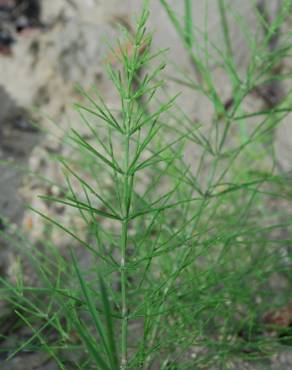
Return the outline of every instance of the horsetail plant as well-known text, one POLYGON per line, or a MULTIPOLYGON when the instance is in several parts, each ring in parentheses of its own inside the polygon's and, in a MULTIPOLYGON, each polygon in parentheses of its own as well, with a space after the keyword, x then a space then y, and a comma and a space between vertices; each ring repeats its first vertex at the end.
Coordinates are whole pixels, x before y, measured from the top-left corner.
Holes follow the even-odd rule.
MULTIPOLYGON (((177 155, 170 150, 174 145, 183 140, 185 136, 163 146, 158 144, 155 150, 149 148, 163 126, 160 118, 172 105, 174 97, 147 114, 148 110, 159 88, 163 82, 158 80, 160 71, 164 69, 164 63, 160 63, 152 72, 147 72, 140 78, 140 71, 161 53, 152 56, 150 51, 151 35, 146 32, 146 21, 149 13, 145 9, 138 22, 137 30, 134 37, 127 32, 127 45, 131 44, 131 49, 125 50, 120 42, 118 49, 112 51, 122 67, 118 68, 108 65, 108 73, 119 95, 121 110, 119 114, 112 113, 98 93, 99 103, 84 91, 79 91, 92 107, 76 105, 81 117, 100 147, 87 141, 77 131, 72 130, 71 139, 89 155, 104 166, 105 172, 109 172, 115 186, 115 195, 107 199, 98 191, 94 189, 63 159, 62 163, 67 174, 68 189, 71 194, 62 199, 50 197, 42 197, 43 199, 58 202, 78 209, 86 220, 85 213, 89 213, 95 224, 97 217, 112 220, 120 231, 118 258, 101 256, 102 251, 95 254, 119 274, 120 297, 116 303, 119 308, 118 316, 121 323, 120 352, 117 352, 112 316, 109 297, 104 279, 99 272, 99 276, 102 307, 106 328, 102 322, 100 315, 95 306, 95 300, 79 268, 77 259, 72 251, 73 263, 89 313, 94 323, 102 348, 101 353, 97 349, 94 339, 80 319, 68 312, 72 319, 89 352, 98 366, 103 369, 128 369, 131 363, 128 352, 128 342, 129 322, 135 318, 135 311, 128 301, 130 272, 138 268, 140 261, 134 262, 129 257, 132 242, 129 237, 133 222, 150 214, 151 220, 145 230, 145 237, 150 234, 156 219, 163 210, 172 208, 181 202, 170 203, 165 200, 172 198, 173 189, 160 196, 151 204, 146 202, 146 198, 139 199, 140 207, 134 206, 132 202, 140 197, 136 188, 137 172, 147 171, 149 167, 165 162, 171 164, 177 155), (94 126, 85 115, 96 117, 103 123, 107 137, 102 139, 94 126), (86 201, 80 199, 71 185, 70 176, 77 180, 83 189, 86 201), (100 204, 100 208, 93 205, 97 200, 100 204), (143 157, 148 150, 148 158, 143 157), (116 149, 117 142, 122 146, 116 149), (168 157, 164 156, 169 151, 168 157), (93 200, 89 199, 93 194, 93 200)), ((153 256, 145 257, 147 269, 153 256)), ((96 253, 89 246, 90 253, 96 253)), ((139 357, 142 366, 144 360, 139 357)))
MULTIPOLYGON (((234 99, 228 107, 222 100, 205 57, 212 58, 211 54, 196 52, 198 31, 192 16, 192 1, 184 0, 185 17, 182 22, 166 0, 160 0, 187 51, 195 72, 195 77, 180 73, 183 77, 170 79, 202 95, 212 106, 213 116, 207 126, 185 113, 179 101, 180 95, 170 96, 164 74, 165 63, 156 61, 164 57, 164 51, 153 53, 151 49, 152 36, 146 29, 148 12, 145 7, 137 23, 136 31, 123 30, 126 42, 118 41, 118 47, 111 50, 112 56, 107 71, 116 93, 116 106, 109 106, 100 92, 95 88, 89 93, 80 88, 83 102, 75 105, 83 126, 69 132, 72 156, 58 155, 57 159, 62 166, 65 180, 60 196, 42 196, 43 200, 70 207, 77 219, 69 226, 37 210, 38 214, 72 238, 70 256, 63 256, 50 238, 50 227, 46 231, 47 255, 37 250, 29 255, 32 248, 25 248, 32 264, 38 272, 40 282, 37 286, 27 287, 20 278, 16 285, 4 280, 1 291, 16 309, 17 314, 31 330, 33 336, 10 352, 10 358, 24 349, 35 350, 36 344, 55 361, 60 369, 96 369, 100 370, 131 369, 184 369, 222 367, 234 356, 269 354, 277 345, 276 339, 267 335, 260 317, 271 305, 271 291, 275 296, 274 305, 287 304, 286 294, 278 295, 269 287, 269 280, 273 274, 284 276, 289 269, 289 263, 281 257, 288 242, 286 235, 292 224, 276 212, 270 212, 270 201, 289 201, 291 197, 285 176, 274 171, 264 154, 260 157, 257 144, 286 117, 291 110, 285 97, 280 106, 245 113, 243 102, 251 85, 263 77, 255 68, 257 49, 252 49, 251 63, 244 80, 237 71, 229 30, 225 1, 217 0, 226 50, 222 53, 205 35, 206 45, 215 50, 230 79, 234 99), (256 118, 244 137, 236 132, 237 122, 256 118), (256 158, 251 157, 252 152, 258 153, 256 158)), ((21 245, 28 246, 28 241, 18 236, 21 245)))

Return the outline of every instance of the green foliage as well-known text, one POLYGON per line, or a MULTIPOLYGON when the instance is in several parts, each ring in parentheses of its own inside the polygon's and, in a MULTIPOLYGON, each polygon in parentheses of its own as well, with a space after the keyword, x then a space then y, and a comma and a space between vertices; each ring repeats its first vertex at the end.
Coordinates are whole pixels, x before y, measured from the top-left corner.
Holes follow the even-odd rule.
MULTIPOLYGON (((244 100, 258 83, 282 77, 268 74, 291 50, 284 44, 271 54, 264 50, 271 34, 259 45, 250 44, 250 62, 244 76, 240 75, 235 62, 228 23, 229 9, 223 0, 218 1, 225 51, 219 50, 205 34, 205 41, 214 51, 230 80, 233 97, 232 108, 227 109, 214 82, 211 69, 196 48, 196 38, 200 33, 191 17, 192 1, 184 1, 185 16, 181 21, 166 0, 160 0, 189 55, 195 69, 194 76, 186 76, 183 71, 177 70, 178 76, 171 78, 178 84, 204 96, 213 107, 213 120, 207 125, 195 123, 180 107, 175 97, 169 97, 163 74, 165 63, 155 63, 164 53, 151 54, 151 36, 146 29, 148 11, 144 10, 137 23, 135 36, 125 32, 126 43, 131 45, 131 50, 126 50, 119 41, 119 51, 114 51, 120 67, 108 66, 108 73, 120 99, 120 111, 110 109, 97 91, 92 94, 80 90, 86 103, 75 105, 89 135, 72 130, 69 136, 75 148, 71 158, 57 158, 63 167, 67 192, 61 197, 41 197, 45 200, 76 208, 87 234, 82 236, 78 228, 66 226, 37 211, 45 219, 72 237, 71 258, 62 256, 48 238, 45 252, 27 253, 39 276, 38 287, 15 286, 3 280, 2 294, 17 309, 18 315, 32 330, 32 338, 21 344, 18 349, 28 348, 37 340, 39 349, 48 352, 61 369, 184 369, 220 366, 234 356, 258 357, 267 355, 278 345, 276 339, 265 335, 261 316, 271 305, 271 294, 275 305, 286 304, 287 292, 278 295, 269 284, 273 275, 285 276, 290 264, 282 256, 289 240, 281 235, 291 229, 291 220, 285 212, 273 213, 269 202, 291 201, 289 182, 285 174, 276 172, 275 166, 269 160, 270 152, 265 150, 264 139, 271 134, 291 110, 291 97, 287 96, 277 106, 253 112, 245 112, 244 100), (72 351, 78 355, 73 365, 66 362, 72 351), (54 333, 54 342, 46 332, 49 326, 54 333), (82 261, 82 256, 89 256, 86 265, 82 261), (240 129, 237 122, 244 122, 240 129)), ((285 20, 281 12, 270 28, 279 27, 285 20)))

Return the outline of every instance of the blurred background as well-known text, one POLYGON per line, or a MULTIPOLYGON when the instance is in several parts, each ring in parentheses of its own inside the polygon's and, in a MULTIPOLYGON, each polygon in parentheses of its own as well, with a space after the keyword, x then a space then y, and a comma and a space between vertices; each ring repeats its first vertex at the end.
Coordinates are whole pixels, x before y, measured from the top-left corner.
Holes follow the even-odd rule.
MULTIPOLYGON (((50 159, 52 155, 63 153, 67 150, 63 143, 64 132, 70 127, 79 127, 80 121, 73 108, 73 103, 81 99, 76 90, 77 83, 86 89, 95 84, 111 108, 119 105, 118 98, 106 76, 104 66, 111 57, 107 44, 114 44, 122 26, 131 32, 134 28, 134 18, 143 5, 141 0, 0 0, 0 215, 0 228, 4 233, 7 221, 16 229, 20 227, 29 234, 32 243, 36 243, 43 238, 45 227, 39 218, 26 211, 26 205, 31 204, 49 216, 60 215, 63 219, 74 217, 62 207, 49 204, 37 198, 38 194, 58 195, 58 190, 52 185, 46 184, 30 174, 34 172, 57 183, 62 180, 58 165, 50 159)), ((230 20, 233 49, 239 70, 244 71, 249 61, 249 49, 240 19, 257 35, 266 31, 259 25, 255 10, 256 5, 271 22, 280 4, 281 0, 253 1, 231 0, 233 15, 230 20)), ((149 29, 155 31, 153 49, 168 49, 164 57, 168 65, 165 74, 172 77, 178 68, 186 73, 193 74, 193 67, 175 30, 159 1, 151 0, 150 5, 149 29)), ((213 42, 220 47, 223 40, 219 25, 220 19, 217 1, 195 0, 193 9, 197 27, 208 32, 213 42)), ((245 100, 246 108, 252 110, 275 106, 291 88, 290 80, 258 89, 245 100)), ((292 132, 291 117, 288 116, 275 135, 275 150, 281 170, 290 171, 292 163, 291 149, 292 145, 292 132)), ((194 120, 209 121, 213 113, 204 98, 180 85, 182 94, 179 100, 181 106, 194 120)), ((13 279, 17 270, 17 254, 8 246, 7 241, 0 239, 0 275, 13 279)), ((230 100, 232 87, 220 68, 214 63, 213 70, 214 81, 227 105, 230 100)), ((170 0, 170 4, 176 9, 178 15, 183 14, 183 0, 170 0)), ((56 230, 52 237, 57 244, 66 245, 66 237, 56 230)), ((177 93, 178 87, 170 81, 167 85, 169 94, 177 93)), ((281 69, 291 73, 291 62, 286 61, 281 69)), ((5 305, 0 305, 0 317, 7 313, 5 305)), ((276 37, 270 45, 271 52, 278 42, 276 37)), ((288 31, 291 25, 291 16, 284 26, 288 31)), ((18 364, 15 368, 25 369, 18 364)))

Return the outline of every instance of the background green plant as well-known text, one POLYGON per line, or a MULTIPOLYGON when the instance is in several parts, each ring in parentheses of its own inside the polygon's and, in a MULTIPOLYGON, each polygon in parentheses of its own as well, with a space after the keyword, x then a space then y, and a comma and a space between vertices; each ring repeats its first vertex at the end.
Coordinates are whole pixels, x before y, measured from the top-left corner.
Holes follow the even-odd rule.
POLYGON ((27 251, 27 256, 38 274, 37 286, 26 286, 20 273, 16 284, 3 280, 2 294, 13 306, 17 315, 31 330, 32 337, 11 350, 9 358, 24 349, 44 351, 57 362, 60 369, 184 369, 217 366, 223 367, 236 355, 247 359, 263 357, 273 352, 279 344, 276 338, 267 335, 261 318, 269 307, 285 305, 288 301, 290 257, 286 252, 292 223, 285 205, 291 200, 291 182, 285 173, 277 173, 274 154, 264 144, 291 109, 291 97, 285 96, 277 106, 250 113, 244 111, 244 100, 256 85, 278 78, 285 80, 288 76, 270 74, 274 66, 289 55, 290 47, 286 42, 271 54, 266 48, 273 29, 278 29, 285 19, 286 1, 263 41, 250 43, 251 57, 244 76, 239 73, 234 59, 228 24, 228 8, 222 0, 218 1, 225 49, 222 53, 205 34, 205 43, 214 50, 216 57, 202 51, 196 40, 200 33, 192 19, 192 2, 185 0, 185 18, 180 20, 166 0, 161 1, 189 55, 195 72, 193 77, 177 69, 178 76, 171 79, 205 96, 212 104, 214 112, 212 123, 193 122, 176 102, 176 96, 169 97, 163 74, 165 53, 150 51, 152 36, 146 29, 148 11, 144 10, 137 23, 135 36, 124 30, 124 39, 131 49, 126 51, 121 40, 112 52, 120 63, 120 67, 108 66, 108 74, 120 98, 120 110, 111 110, 96 89, 89 93, 79 89, 86 103, 75 105, 88 132, 87 136, 73 129, 68 136, 72 146, 72 157, 55 157, 63 166, 65 181, 62 197, 43 197, 43 199, 75 208, 80 214, 83 227, 67 226, 35 210, 46 220, 72 237, 71 256, 63 256, 50 240, 50 224, 44 237, 44 250, 31 249, 28 239, 20 233, 14 243, 27 251), (213 80, 212 72, 204 58, 217 58, 229 77, 232 88, 233 105, 227 109, 213 80), (280 292, 275 292, 271 285, 271 277, 280 276, 288 282, 280 292), (275 202, 280 204, 278 213, 271 209, 275 202), (80 229, 86 230, 86 237, 81 234, 80 229), (84 264, 83 256, 90 256, 84 264))

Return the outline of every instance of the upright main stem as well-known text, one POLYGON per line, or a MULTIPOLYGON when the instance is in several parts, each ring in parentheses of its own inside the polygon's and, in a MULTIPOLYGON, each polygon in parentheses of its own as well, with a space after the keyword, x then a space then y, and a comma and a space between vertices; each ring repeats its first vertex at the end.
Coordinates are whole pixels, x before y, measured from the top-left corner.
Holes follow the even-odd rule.
POLYGON ((122 241, 121 258, 121 262, 120 266, 121 270, 121 283, 122 305, 122 345, 121 352, 122 354, 121 369, 127 369, 127 335, 128 317, 127 310, 128 312, 127 303, 127 299, 126 286, 127 282, 126 269, 125 270, 126 264, 126 251, 128 235, 128 221, 124 219, 122 227, 122 241))
POLYGON ((128 320, 127 293, 127 283, 126 260, 126 256, 128 237, 129 215, 130 206, 131 202, 131 182, 129 185, 128 165, 129 167, 129 145, 130 139, 128 135, 125 138, 125 158, 124 162, 123 195, 123 210, 124 218, 122 222, 121 250, 121 261, 120 265, 121 273, 120 271, 121 283, 122 305, 122 324, 121 357, 121 370, 127 369, 127 342, 128 320))
POLYGON ((122 305, 122 329, 121 352, 121 370, 128 369, 127 346, 128 322, 128 316, 129 310, 127 302, 127 249, 129 226, 129 214, 130 212, 133 188, 134 174, 129 174, 130 150, 131 129, 133 110, 133 105, 134 103, 133 98, 135 91, 135 68, 133 67, 137 61, 138 53, 137 47, 135 45, 133 58, 130 64, 131 72, 126 71, 127 78, 126 97, 123 104, 124 110, 124 147, 125 155, 124 159, 123 190, 123 218, 122 225, 121 248, 121 262, 120 266, 121 270, 121 283, 122 305))

